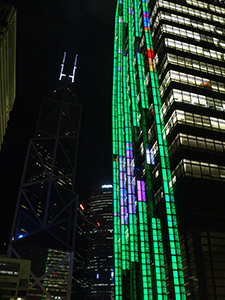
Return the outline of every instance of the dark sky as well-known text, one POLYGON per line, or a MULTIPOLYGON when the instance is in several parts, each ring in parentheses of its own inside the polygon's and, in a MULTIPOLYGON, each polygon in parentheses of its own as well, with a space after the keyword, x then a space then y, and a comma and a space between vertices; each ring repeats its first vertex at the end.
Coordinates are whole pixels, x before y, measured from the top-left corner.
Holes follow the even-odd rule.
POLYGON ((4 241, 8 242, 18 191, 29 139, 33 137, 41 103, 43 96, 57 85, 63 53, 67 52, 66 68, 72 67, 75 54, 78 54, 78 59, 75 83, 77 94, 83 104, 83 108, 78 159, 76 187, 82 202, 86 197, 88 189, 106 183, 111 183, 112 179, 111 162, 111 106, 114 21, 116 0, 60 0, 56 1, 50 0, 46 1, 40 0, 31 1, 23 0, 5 0, 4 3, 11 4, 17 8, 17 94, 0 154, 0 234, 1 248, 4 241))

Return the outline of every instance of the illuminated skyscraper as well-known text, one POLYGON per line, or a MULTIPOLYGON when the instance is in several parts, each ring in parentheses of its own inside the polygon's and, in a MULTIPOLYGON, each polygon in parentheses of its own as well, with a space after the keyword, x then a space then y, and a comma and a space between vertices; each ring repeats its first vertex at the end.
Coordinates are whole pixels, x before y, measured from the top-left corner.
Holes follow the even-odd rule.
POLYGON ((15 8, 12 6, 0 3, 0 150, 1 146, 9 118, 10 111, 11 111, 15 100, 16 90, 16 21, 17 17, 15 8))
POLYGON ((35 135, 35 137, 30 140, 20 187, 15 215, 12 229, 8 255, 12 257, 31 259, 31 281, 28 290, 28 299, 50 299, 59 299, 70 300, 71 296, 73 265, 74 260, 75 238, 78 198, 78 194, 74 191, 76 163, 82 106, 80 101, 75 94, 70 78, 66 76, 59 84, 59 86, 46 95, 43 100, 35 135))
POLYGON ((113 212, 112 193, 112 185, 103 185, 102 187, 96 188, 91 190, 91 194, 88 201, 88 206, 87 215, 90 221, 89 226, 90 227, 87 251, 87 279, 88 287, 85 299, 88 300, 112 300, 114 284, 113 281, 114 277, 113 264, 113 217, 112 210, 113 212))
POLYGON ((225 249, 225 234, 223 224, 225 213, 224 199, 225 187, 225 164, 224 153, 225 131, 224 102, 225 86, 224 82, 225 68, 225 6, 223 1, 155 0, 117 0, 115 27, 112 123, 113 131, 114 234, 115 276, 115 300, 123 299, 222 299, 225 293, 225 249))

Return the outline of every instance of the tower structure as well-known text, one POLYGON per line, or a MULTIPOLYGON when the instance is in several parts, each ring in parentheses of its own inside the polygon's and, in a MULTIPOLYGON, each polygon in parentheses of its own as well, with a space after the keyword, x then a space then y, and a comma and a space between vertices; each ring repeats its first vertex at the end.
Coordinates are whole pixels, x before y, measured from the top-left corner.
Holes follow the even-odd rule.
POLYGON ((112 213, 113 209, 112 192, 112 185, 105 185, 91 190, 91 193, 88 202, 87 216, 90 221, 87 258, 87 278, 88 288, 86 294, 85 300, 111 300, 113 296, 114 282, 113 255, 113 217, 112 213))
POLYGON ((113 96, 112 117, 113 139, 114 231, 115 278, 115 299, 214 299, 223 295, 225 279, 220 270, 225 261, 225 254, 222 246, 225 242, 223 224, 225 213, 224 200, 224 171, 225 161, 222 151, 225 139, 224 95, 225 91, 224 79, 225 63, 224 49, 225 41, 225 6, 223 1, 203 1, 182 0, 178 1, 144 0, 118 0, 116 10, 115 25, 113 96))
POLYGON ((17 21, 16 9, 12 6, 1 3, 0 6, 0 150, 1 146, 9 118, 10 111, 11 111, 15 100, 16 90, 16 19, 17 21))
POLYGON ((69 300, 71 296, 71 291, 74 255, 76 223, 78 196, 74 189, 76 163, 82 106, 75 93, 69 77, 65 76, 58 87, 44 97, 34 138, 30 140, 20 187, 8 253, 9 256, 31 259, 31 282, 28 289, 28 299, 62 299, 69 300))

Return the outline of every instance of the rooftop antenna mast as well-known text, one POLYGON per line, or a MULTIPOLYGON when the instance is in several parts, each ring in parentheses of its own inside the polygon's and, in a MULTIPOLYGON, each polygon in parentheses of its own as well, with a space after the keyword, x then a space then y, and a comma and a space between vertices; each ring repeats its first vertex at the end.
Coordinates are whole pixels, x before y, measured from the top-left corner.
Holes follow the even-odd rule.
MULTIPOLYGON (((73 71, 72 75, 68 75, 69 76, 67 77, 71 78, 72 83, 74 82, 75 74, 77 67, 76 68, 78 54, 76 54, 74 62, 73 71)), ((64 52, 63 60, 61 65, 61 69, 59 79, 60 80, 63 78, 61 77, 68 76, 66 75, 68 74, 65 74, 63 73, 65 60, 66 58, 66 52, 64 52)))

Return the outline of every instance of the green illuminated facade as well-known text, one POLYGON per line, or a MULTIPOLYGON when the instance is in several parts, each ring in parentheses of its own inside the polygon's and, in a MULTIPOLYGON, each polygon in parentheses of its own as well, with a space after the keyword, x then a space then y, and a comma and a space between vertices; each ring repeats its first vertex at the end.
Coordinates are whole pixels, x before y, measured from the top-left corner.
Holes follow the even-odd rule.
POLYGON ((113 95, 112 114, 113 158, 115 286, 115 300, 171 299, 175 300, 214 299, 223 300, 225 293, 225 232, 224 228, 225 208, 224 202, 225 186, 225 103, 224 99, 225 89, 225 1, 209 0, 205 1, 187 0, 117 0, 115 24, 113 95))
POLYGON ((124 299, 186 299, 182 262, 173 189, 165 130, 157 71, 156 73, 154 53, 149 21, 149 10, 147 0, 138 1, 134 0, 124 0, 117 3, 115 22, 113 97, 113 173, 114 195, 114 244, 115 266, 115 300, 124 299), (156 164, 160 165, 157 176, 161 178, 159 183, 164 200, 157 204, 154 196, 155 192, 153 171, 156 164), (155 144, 149 143, 149 135, 151 131, 155 132, 158 154, 154 155, 155 144), (151 117, 148 113, 150 109, 153 113, 151 117))

